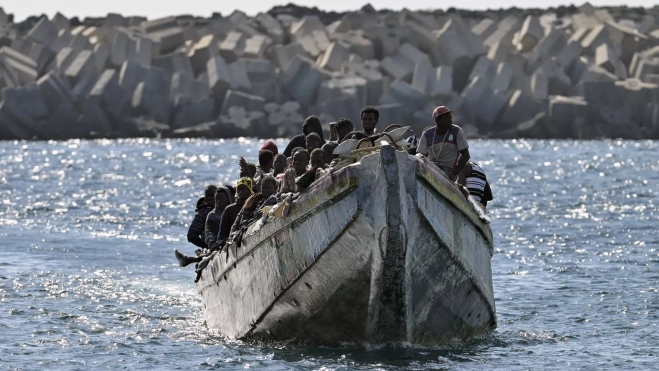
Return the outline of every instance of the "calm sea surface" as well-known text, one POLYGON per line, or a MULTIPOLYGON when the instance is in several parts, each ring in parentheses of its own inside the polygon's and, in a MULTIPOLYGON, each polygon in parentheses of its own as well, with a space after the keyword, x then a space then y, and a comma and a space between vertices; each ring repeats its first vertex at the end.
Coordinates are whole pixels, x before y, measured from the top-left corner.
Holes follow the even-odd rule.
POLYGON ((257 141, 120 140, 116 141, 0 142, 0 369, 246 369, 458 369, 463 370, 588 369, 659 369, 659 142, 603 141, 470 141, 472 155, 488 173, 496 197, 490 208, 496 248, 492 263, 499 328, 482 338, 438 348, 423 348, 409 345, 381 348, 346 347, 335 349, 279 344, 261 346, 226 340, 209 332, 203 324, 192 268, 178 269, 172 251, 176 248, 190 254, 194 250, 185 237, 197 200, 207 182, 222 184, 238 179, 238 155, 256 161, 257 141))

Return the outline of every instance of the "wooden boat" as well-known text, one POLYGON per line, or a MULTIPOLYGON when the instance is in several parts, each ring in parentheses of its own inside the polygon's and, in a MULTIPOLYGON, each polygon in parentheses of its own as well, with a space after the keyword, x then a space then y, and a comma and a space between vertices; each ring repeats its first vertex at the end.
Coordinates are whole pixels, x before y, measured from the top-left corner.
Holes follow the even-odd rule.
POLYGON ((496 326, 491 267, 493 244, 491 229, 456 186, 437 168, 425 160, 385 146, 353 151, 346 157, 354 162, 317 181, 294 201, 288 216, 253 224, 243 238, 241 247, 233 245, 213 257, 201 275, 196 287, 203 299, 205 321, 209 327, 230 338, 264 340, 294 340, 332 346, 348 343, 366 343, 370 344, 406 342, 423 345, 441 345, 453 339, 465 339, 484 332, 496 326))

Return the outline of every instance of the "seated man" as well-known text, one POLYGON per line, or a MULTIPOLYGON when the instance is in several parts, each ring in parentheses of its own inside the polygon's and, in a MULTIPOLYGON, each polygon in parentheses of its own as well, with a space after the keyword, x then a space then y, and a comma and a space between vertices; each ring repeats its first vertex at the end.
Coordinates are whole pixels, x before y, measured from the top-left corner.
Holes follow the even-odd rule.
POLYGON ((446 106, 439 106, 433 112, 432 116, 437 126, 424 130, 423 132, 416 152, 425 156, 434 163, 448 175, 451 180, 455 181, 458 175, 470 158, 466 137, 462 129, 458 125, 453 125, 451 112, 446 106))
POLYGON ((308 152, 312 152, 315 149, 320 148, 324 143, 321 141, 321 137, 316 133, 315 132, 308 134, 306 137, 306 148, 308 152))
POLYGON ((306 143, 306 136, 313 132, 317 133, 321 139, 321 144, 319 147, 326 143, 323 137, 323 132, 321 123, 319 118, 312 115, 305 119, 303 126, 303 134, 300 134, 292 138, 290 142, 282 153, 288 157, 292 157, 292 150, 297 147, 305 147, 306 143))
POLYGON ((305 174, 307 170, 307 166, 309 163, 309 153, 304 149, 298 149, 293 156, 292 166, 288 168, 285 172, 282 180, 280 186, 280 193, 292 193, 296 192, 296 187, 295 183, 297 178, 305 174))
POLYGON ((204 233, 206 218, 213 208, 215 203, 214 199, 217 188, 215 185, 208 185, 205 189, 204 197, 200 198, 197 203, 196 212, 195 216, 189 227, 187 235, 188 242, 189 242, 201 248, 205 248, 207 247, 204 240, 204 233))
MULTIPOLYGON (((209 248, 213 249, 224 246, 226 239, 230 236, 231 228, 246 199, 252 194, 251 185, 252 187, 252 178, 244 177, 238 180, 236 188, 236 198, 235 203, 228 206, 223 211, 220 223, 218 235, 215 245, 209 248)), ((190 264, 200 262, 204 257, 203 253, 196 257, 186 256, 175 250, 175 255, 181 267, 184 267, 190 264)))
POLYGON ((314 181, 319 179, 325 174, 327 166, 325 159, 325 153, 322 149, 316 148, 318 149, 313 150, 310 157, 310 161, 311 169, 301 176, 302 177, 297 178, 295 183, 296 187, 296 192, 302 192, 311 185, 314 181))
POLYGON ((273 176, 279 181, 283 175, 286 169, 287 165, 287 160, 285 155, 281 154, 278 154, 274 156, 273 168, 273 176))
POLYGON ((213 248, 217 239, 222 214, 226 207, 233 203, 233 197, 231 192, 228 187, 218 187, 215 196, 215 208, 208 214, 205 227, 205 240, 207 248, 213 248))
POLYGON ((278 200, 275 194, 277 185, 275 178, 267 174, 263 179, 261 192, 253 194, 246 200, 233 225, 231 231, 233 233, 242 229, 261 216, 258 212, 265 206, 271 206, 277 204, 278 200))

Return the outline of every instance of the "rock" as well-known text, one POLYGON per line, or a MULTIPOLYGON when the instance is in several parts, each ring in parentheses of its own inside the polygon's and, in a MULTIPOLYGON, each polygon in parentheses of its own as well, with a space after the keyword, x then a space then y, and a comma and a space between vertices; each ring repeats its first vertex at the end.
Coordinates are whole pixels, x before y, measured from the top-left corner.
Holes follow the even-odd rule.
POLYGON ((294 101, 289 101, 280 105, 275 103, 268 103, 264 105, 264 109, 267 113, 267 125, 276 130, 276 136, 281 137, 293 135, 299 131, 298 123, 303 122, 304 118, 300 112, 301 111, 301 107, 299 103, 294 101))
POLYGON ((208 60, 207 65, 207 70, 209 83, 209 87, 217 102, 220 103, 224 101, 227 92, 231 86, 231 77, 229 68, 222 57, 216 56, 208 60))
POLYGON ((544 31, 542 27, 538 18, 533 16, 529 15, 524 21, 517 40, 516 45, 517 50, 521 53, 527 52, 533 49, 544 36, 544 31))
POLYGON ((311 60, 303 57, 295 56, 281 76, 281 84, 285 91, 293 98, 302 104, 307 106, 316 102, 319 89, 322 82, 331 78, 328 74, 317 68, 316 64, 311 60))

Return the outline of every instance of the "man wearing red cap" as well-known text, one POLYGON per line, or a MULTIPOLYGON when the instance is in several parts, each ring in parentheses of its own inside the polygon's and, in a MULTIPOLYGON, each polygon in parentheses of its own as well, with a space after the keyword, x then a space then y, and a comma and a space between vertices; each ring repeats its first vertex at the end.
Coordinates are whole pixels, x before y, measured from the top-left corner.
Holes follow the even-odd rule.
POLYGON ((265 142, 261 148, 261 150, 262 150, 266 149, 271 151, 274 154, 272 155, 277 155, 278 153, 278 148, 275 142, 271 140, 269 140, 265 142))
POLYGON ((418 145, 417 152, 426 156, 450 176, 451 180, 456 180, 459 174, 470 158, 466 137, 462 129, 458 125, 453 125, 451 111, 445 106, 439 106, 432 112, 432 117, 437 126, 424 130, 418 145))

